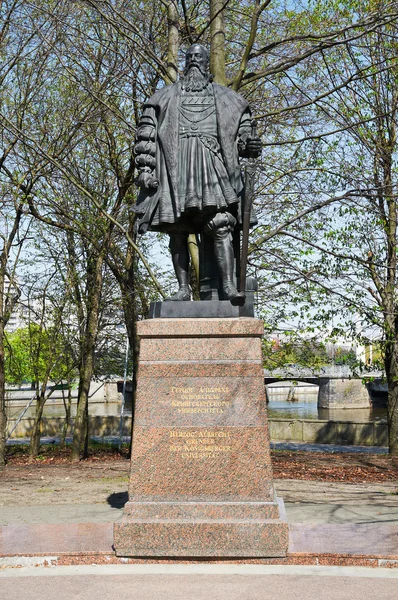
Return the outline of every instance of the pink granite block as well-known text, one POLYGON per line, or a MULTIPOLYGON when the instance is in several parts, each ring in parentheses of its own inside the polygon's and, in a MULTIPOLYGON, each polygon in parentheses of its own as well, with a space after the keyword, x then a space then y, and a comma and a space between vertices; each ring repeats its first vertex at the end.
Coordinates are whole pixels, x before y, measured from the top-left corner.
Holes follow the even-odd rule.
POLYGON ((138 522, 124 517, 122 521, 115 523, 114 535, 117 555, 195 557, 213 557, 217 556, 230 557, 277 557, 285 555, 288 542, 288 528, 287 524, 276 519, 231 521, 223 522, 212 521, 202 522, 187 521, 183 522, 138 522))
POLYGON ((255 520, 278 519, 280 515, 280 503, 276 497, 273 502, 141 502, 131 501, 127 503, 124 508, 124 515, 131 517, 138 521, 150 520, 151 521, 164 521, 168 520, 179 521, 206 521, 214 519, 220 520, 239 521, 246 519, 255 520))
POLYGON ((272 501, 274 497, 271 463, 268 450, 268 432, 262 428, 148 428, 136 427, 134 433, 129 491, 130 501, 183 501, 272 501))
POLYGON ((235 377, 187 377, 181 374, 173 378, 167 377, 138 378, 135 418, 136 425, 159 427, 157 426, 232 426, 238 423, 243 426, 256 426, 263 425, 265 418, 265 405, 264 386, 262 378, 245 376, 235 377))
POLYGON ((288 529, 282 505, 277 502, 274 491, 265 403, 261 348, 262 322, 255 319, 238 319, 155 319, 139 323, 141 341, 133 438, 129 498, 122 521, 115 524, 114 537, 116 552, 119 556, 200 557, 278 557, 287 555, 288 529))
POLYGON ((151 360, 145 361, 141 359, 139 367, 139 376, 141 380, 145 378, 171 378, 183 376, 184 377, 201 377, 205 378, 209 377, 222 378, 245 377, 263 377, 263 368, 261 360, 255 360, 223 361, 201 361, 197 359, 191 362, 169 361, 157 361, 153 356, 151 360))
POLYGON ((153 337, 159 339, 164 339, 168 337, 203 337, 208 338, 220 336, 229 338, 237 336, 240 337, 262 337, 264 330, 263 321, 252 318, 233 318, 211 319, 190 319, 153 319, 137 322, 138 334, 141 338, 146 337, 153 337))
POLYGON ((168 361, 179 361, 183 362, 190 361, 229 361, 254 360, 259 358, 260 340, 252 339, 245 339, 237 337, 228 339, 217 337, 208 340, 199 337, 191 338, 175 338, 170 337, 162 339, 150 338, 141 340, 140 353, 140 360, 145 361, 151 360, 168 361))

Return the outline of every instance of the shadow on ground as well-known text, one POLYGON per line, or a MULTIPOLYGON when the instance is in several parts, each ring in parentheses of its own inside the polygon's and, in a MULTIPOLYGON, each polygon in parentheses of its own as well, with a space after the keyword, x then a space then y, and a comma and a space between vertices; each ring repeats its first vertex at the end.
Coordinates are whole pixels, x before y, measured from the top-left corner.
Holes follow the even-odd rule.
POLYGON ((128 492, 126 491, 127 492, 122 492, 110 494, 107 498, 107 502, 112 508, 116 508, 120 509, 124 507, 124 506, 128 500, 128 492))

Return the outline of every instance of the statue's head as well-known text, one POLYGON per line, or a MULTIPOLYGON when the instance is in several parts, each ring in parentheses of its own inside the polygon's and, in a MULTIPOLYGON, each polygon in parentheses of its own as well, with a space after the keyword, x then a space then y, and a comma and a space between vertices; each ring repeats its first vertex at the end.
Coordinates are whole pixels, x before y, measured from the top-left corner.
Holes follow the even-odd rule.
POLYGON ((209 52, 205 47, 199 44, 194 44, 186 51, 186 63, 184 71, 184 76, 182 82, 183 89, 187 91, 201 91, 208 83, 211 79, 209 71, 209 52))
POLYGON ((194 44, 186 51, 186 63, 185 70, 187 70, 193 65, 197 66, 204 70, 207 73, 209 69, 209 53, 207 49, 202 45, 198 44, 194 44))

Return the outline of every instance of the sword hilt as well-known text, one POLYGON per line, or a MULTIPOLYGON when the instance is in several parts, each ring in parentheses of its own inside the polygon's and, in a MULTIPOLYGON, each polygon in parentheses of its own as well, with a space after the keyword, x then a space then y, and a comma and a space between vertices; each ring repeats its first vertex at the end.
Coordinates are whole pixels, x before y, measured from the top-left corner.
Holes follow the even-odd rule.
MULTIPOLYGON (((252 119, 251 123, 251 127, 250 140, 258 139, 259 138, 257 128, 257 121, 256 119, 252 119)), ((251 159, 251 162, 258 158, 258 152, 250 151, 249 150, 248 155, 249 159, 251 159)))
POLYGON ((256 119, 252 119, 251 124, 251 137, 252 139, 258 137, 257 125, 257 121, 256 119))

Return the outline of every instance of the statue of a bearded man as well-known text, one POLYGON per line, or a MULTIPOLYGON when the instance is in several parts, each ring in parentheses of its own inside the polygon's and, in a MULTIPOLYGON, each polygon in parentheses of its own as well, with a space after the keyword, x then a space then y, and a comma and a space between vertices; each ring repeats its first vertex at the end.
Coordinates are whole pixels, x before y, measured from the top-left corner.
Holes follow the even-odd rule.
POLYGON ((170 249, 179 287, 178 291, 167 300, 190 300, 188 234, 198 234, 202 248, 201 273, 201 298, 205 297, 206 284, 211 278, 210 272, 216 264, 219 282, 219 299, 228 300, 236 306, 245 303, 245 290, 238 291, 236 286, 233 235, 240 228, 244 185, 238 157, 260 156, 262 146, 260 138, 251 136, 251 115, 248 103, 242 96, 223 86, 213 83, 209 70, 209 54, 205 47, 196 44, 187 49, 184 76, 177 82, 160 90, 145 103, 137 131, 136 160, 140 173, 137 181, 140 191, 136 207, 138 230, 141 234, 147 230, 165 232, 170 235, 170 249))

